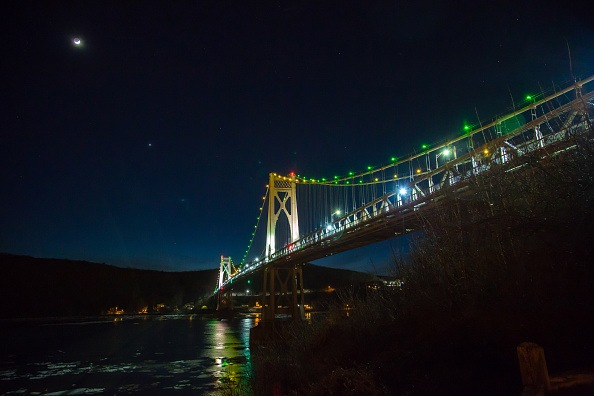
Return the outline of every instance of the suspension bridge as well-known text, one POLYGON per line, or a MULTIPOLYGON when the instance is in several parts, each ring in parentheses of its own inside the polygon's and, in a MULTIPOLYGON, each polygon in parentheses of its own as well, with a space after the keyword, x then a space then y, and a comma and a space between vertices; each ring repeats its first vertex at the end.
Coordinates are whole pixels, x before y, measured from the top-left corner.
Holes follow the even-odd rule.
POLYGON ((419 229, 422 217, 430 216, 446 193, 471 194, 470 179, 500 168, 508 172, 520 171, 525 164, 523 157, 543 159, 569 151, 573 148, 570 137, 591 133, 593 120, 594 76, 590 76, 563 89, 526 97, 520 108, 484 123, 478 121, 476 125, 465 125, 462 135, 436 145, 424 145, 421 151, 405 158, 393 158, 387 165, 327 178, 315 179, 292 173, 285 175, 271 173, 258 218, 249 246, 239 264, 235 265, 230 257, 221 257, 218 281, 214 294, 218 296, 218 309, 229 307, 231 300, 231 284, 258 271, 263 271, 262 322, 272 321, 281 313, 300 320, 304 315, 302 264, 355 248, 407 234, 419 229), (258 243, 263 243, 261 253, 249 261, 248 256, 258 243), (256 237, 263 234, 261 241, 256 237))

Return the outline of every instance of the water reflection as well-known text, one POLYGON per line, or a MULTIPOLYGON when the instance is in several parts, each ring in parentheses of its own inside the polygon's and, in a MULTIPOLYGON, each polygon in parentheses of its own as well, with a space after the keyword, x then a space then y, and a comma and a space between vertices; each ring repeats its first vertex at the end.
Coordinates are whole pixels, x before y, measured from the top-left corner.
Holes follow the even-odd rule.
POLYGON ((207 322, 204 334, 207 347, 206 345, 204 352, 211 357, 215 367, 213 374, 217 381, 218 386, 229 387, 237 384, 243 378, 245 378, 249 369, 249 332, 254 323, 253 318, 244 318, 230 321, 212 319, 207 322))
POLYGON ((144 316, 136 317, 94 318, 88 321, 75 321, 68 323, 38 325, 24 324, 8 326, 6 336, 0 340, 0 378, 3 391, 7 394, 23 394, 64 392, 70 394, 107 393, 158 393, 164 390, 187 390, 192 394, 218 394, 223 390, 232 388, 248 375, 250 358, 249 345, 249 332, 256 319, 248 317, 230 320, 220 320, 193 315, 144 316))

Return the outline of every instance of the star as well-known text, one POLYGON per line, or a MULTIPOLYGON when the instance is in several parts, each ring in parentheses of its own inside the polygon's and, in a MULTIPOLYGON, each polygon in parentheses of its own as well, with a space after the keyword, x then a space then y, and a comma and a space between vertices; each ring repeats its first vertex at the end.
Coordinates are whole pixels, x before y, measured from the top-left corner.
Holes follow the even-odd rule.
POLYGON ((74 37, 72 41, 74 45, 79 46, 83 43, 82 42, 80 38, 78 37, 74 37))

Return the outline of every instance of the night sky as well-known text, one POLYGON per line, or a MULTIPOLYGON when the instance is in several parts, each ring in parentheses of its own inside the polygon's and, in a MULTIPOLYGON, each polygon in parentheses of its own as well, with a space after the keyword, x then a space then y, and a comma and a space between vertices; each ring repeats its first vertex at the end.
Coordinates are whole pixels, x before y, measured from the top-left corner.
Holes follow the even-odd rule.
MULTIPOLYGON (((160 1, 12 1, 2 4, 2 26, 0 134, 0 251, 42 257, 79 259, 126 266, 167 270, 196 270, 217 267, 221 253, 240 261, 254 226, 270 172, 287 173, 291 171, 318 178, 390 162, 390 157, 410 154, 423 143, 433 143, 458 135, 464 122, 476 123, 476 114, 487 120, 521 103, 525 94, 557 86, 594 73, 594 28, 589 2, 555 1, 446 1, 337 2, 317 1, 160 1)), ((394 241, 339 256, 328 264, 351 269, 381 272, 394 241)))

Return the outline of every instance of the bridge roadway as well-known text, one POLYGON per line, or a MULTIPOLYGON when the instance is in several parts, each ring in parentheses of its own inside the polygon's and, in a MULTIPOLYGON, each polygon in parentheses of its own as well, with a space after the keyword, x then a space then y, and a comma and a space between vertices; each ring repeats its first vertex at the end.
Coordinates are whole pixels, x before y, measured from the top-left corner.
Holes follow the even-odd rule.
MULTIPOLYGON (((452 171, 473 162, 475 154, 486 150, 496 154, 513 138, 545 122, 555 115, 551 112, 536 119, 520 128, 511 135, 502 136, 470 151, 464 155, 416 178, 412 184, 416 185, 437 175, 451 173, 450 177, 434 189, 418 190, 417 196, 400 197, 396 191, 387 194, 364 206, 332 222, 329 228, 321 228, 280 249, 267 258, 259 262, 248 263, 222 285, 222 289, 232 281, 238 280, 265 267, 288 266, 310 262, 342 252, 410 233, 419 229, 422 221, 441 207, 441 199, 448 196, 467 199, 476 192, 471 186, 475 175, 487 177, 491 174, 502 172, 521 171, 524 165, 536 157, 543 160, 552 155, 570 151, 576 145, 566 138, 567 130, 563 130, 544 136, 542 141, 532 141, 514 147, 515 153, 510 155, 512 159, 504 160, 500 157, 491 157, 490 162, 484 162, 462 173, 452 171)), ((560 114, 594 98, 594 90, 558 108, 554 112, 560 114)), ((591 119, 572 127, 571 134, 589 133, 588 137, 592 139, 591 119)))

